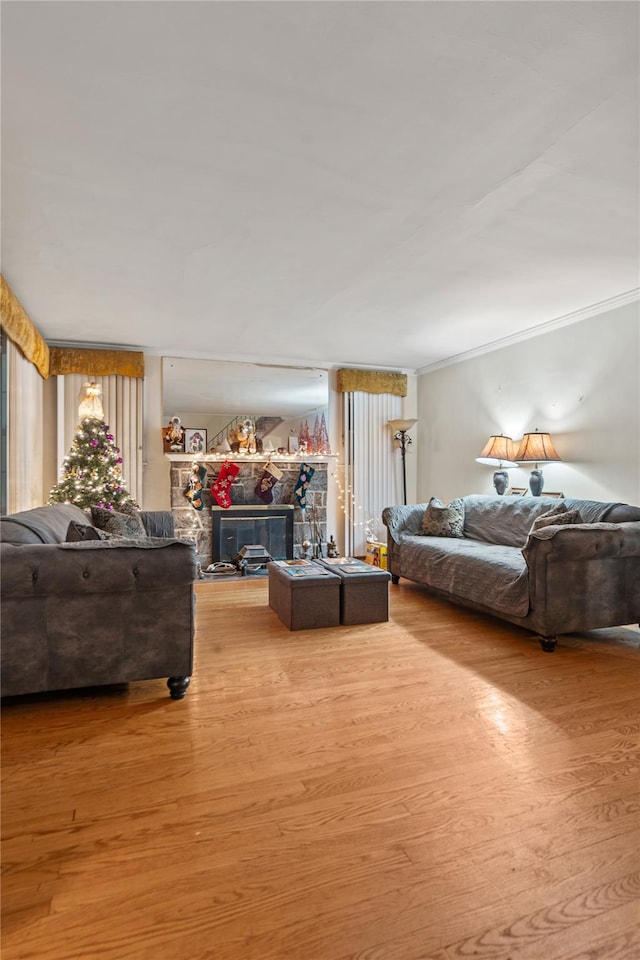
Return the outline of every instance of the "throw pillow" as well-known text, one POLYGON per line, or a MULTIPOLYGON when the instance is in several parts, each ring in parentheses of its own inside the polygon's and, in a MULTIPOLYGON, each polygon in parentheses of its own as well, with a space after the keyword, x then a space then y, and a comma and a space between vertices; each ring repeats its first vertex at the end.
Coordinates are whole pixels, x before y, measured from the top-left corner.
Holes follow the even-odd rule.
POLYGON ((134 501, 130 500, 119 504, 118 503, 117 512, 125 514, 132 516, 139 516, 139 509, 134 502, 134 501))
POLYGON ((82 524, 71 520, 68 526, 65 538, 66 542, 79 542, 93 540, 104 540, 109 539, 110 535, 104 531, 88 524, 82 524))
POLYGON ((578 509, 569 510, 556 507, 534 519, 526 542, 525 547, 529 545, 531 540, 531 534, 535 531, 549 526, 575 524, 581 523, 582 519, 578 509))
POLYGON ((112 534, 133 539, 146 538, 146 532, 140 515, 134 516, 100 507, 91 506, 91 515, 93 524, 100 529, 112 534))
POLYGON ((435 497, 431 497, 422 519, 418 535, 460 538, 464 538, 464 506, 462 498, 454 499, 447 505, 435 497))

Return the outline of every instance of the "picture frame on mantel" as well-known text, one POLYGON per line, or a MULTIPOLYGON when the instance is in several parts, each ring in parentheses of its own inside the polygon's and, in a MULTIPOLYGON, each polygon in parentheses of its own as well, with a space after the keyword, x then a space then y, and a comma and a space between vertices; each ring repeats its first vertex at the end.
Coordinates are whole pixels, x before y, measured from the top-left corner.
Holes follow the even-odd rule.
POLYGON ((185 428, 185 438, 184 447, 185 453, 190 454, 207 453, 207 430, 203 428, 185 428))

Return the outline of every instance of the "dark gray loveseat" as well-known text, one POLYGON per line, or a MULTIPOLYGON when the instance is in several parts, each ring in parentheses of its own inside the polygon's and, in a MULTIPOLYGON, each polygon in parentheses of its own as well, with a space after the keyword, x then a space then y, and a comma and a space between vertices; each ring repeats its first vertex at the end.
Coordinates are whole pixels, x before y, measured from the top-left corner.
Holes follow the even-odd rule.
POLYGON ((166 677, 172 699, 184 697, 193 666, 194 609, 193 584, 196 574, 195 544, 174 539, 171 513, 162 511, 140 512, 148 537, 140 540, 113 539, 64 542, 70 521, 85 525, 91 523, 81 508, 68 504, 54 504, 0 518, 1 696, 67 689, 166 677))
POLYGON ((464 534, 463 538, 419 535, 427 503, 384 508, 383 518, 388 534, 388 569, 395 584, 402 577, 421 583, 434 592, 464 606, 492 614, 539 634, 543 650, 553 651, 558 634, 636 623, 640 621, 640 508, 629 504, 566 499, 562 502, 568 510, 578 509, 582 522, 531 530, 534 519, 559 504, 552 498, 472 495, 461 498, 464 509, 464 534))

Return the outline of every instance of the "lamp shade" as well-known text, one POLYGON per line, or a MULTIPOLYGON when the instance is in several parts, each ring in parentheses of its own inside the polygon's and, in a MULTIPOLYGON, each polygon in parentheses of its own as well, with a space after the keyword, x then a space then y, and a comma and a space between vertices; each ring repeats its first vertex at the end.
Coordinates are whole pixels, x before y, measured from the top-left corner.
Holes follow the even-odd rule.
POLYGON ((388 421, 388 422, 393 431, 399 432, 408 431, 417 423, 417 419, 396 419, 388 421))
POLYGON ((513 440, 509 437, 502 435, 492 435, 476 460, 476 461, 484 464, 493 465, 497 463, 502 466, 513 467, 517 466, 514 455, 515 451, 515 446, 513 440))
POLYGON ((515 460, 519 462, 531 462, 540 463, 561 460, 554 447, 549 433, 539 432, 536 430, 535 432, 525 433, 521 441, 518 449, 515 455, 515 460))

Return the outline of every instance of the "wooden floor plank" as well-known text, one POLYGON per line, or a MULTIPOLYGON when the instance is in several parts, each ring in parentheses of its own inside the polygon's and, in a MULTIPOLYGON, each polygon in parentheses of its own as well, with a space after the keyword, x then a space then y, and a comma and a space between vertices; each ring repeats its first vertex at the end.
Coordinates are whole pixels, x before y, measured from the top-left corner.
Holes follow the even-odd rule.
POLYGON ((172 702, 162 681, 7 700, 3 706, 2 807, 2 960, 168 960, 180 953, 196 960, 453 960, 473 956, 504 960, 634 960, 638 953, 638 879, 640 840, 638 781, 640 633, 633 627, 563 637, 554 655, 544 655, 528 632, 434 599, 411 583, 391 588, 389 623, 289 632, 268 607, 265 579, 196 585, 196 668, 185 700, 172 702))

